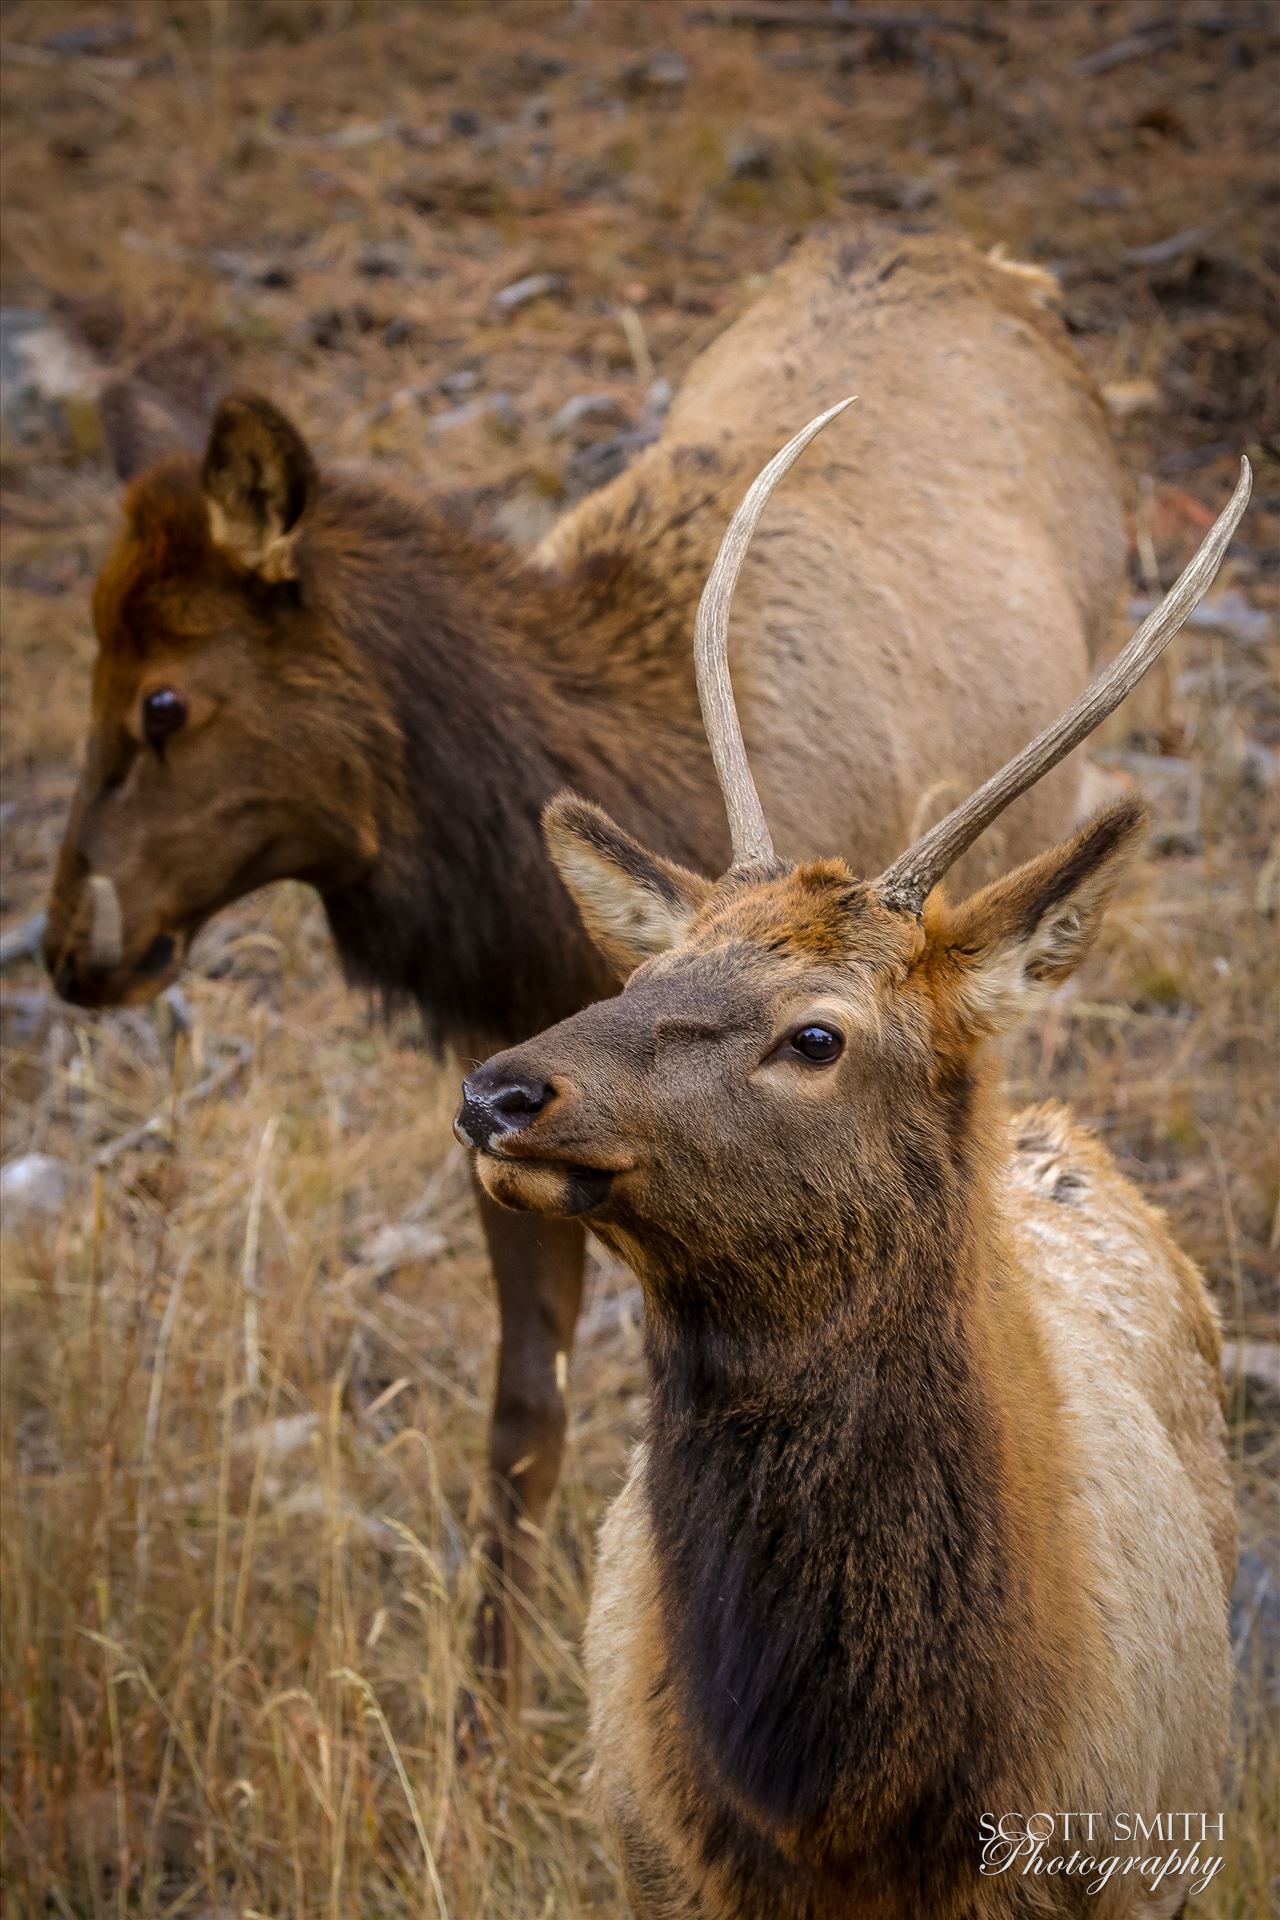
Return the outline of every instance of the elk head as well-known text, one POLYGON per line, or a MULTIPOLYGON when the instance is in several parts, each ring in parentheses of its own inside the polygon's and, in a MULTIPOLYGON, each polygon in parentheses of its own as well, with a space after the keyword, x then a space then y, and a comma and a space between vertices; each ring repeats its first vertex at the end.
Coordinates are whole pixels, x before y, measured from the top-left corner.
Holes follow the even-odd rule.
MULTIPOLYGON (((122 527, 95 587, 93 610, 98 643, 88 747, 53 884, 44 951, 59 993, 86 1006, 118 1005, 149 999, 175 976, 193 934, 221 906, 272 880, 288 876, 341 885, 368 867, 379 844, 369 764, 394 757, 397 741, 368 739, 369 715, 358 697, 360 669, 313 590, 307 554, 323 511, 316 467, 302 437, 268 401, 240 394, 224 400, 215 417, 200 466, 189 453, 169 457, 138 472, 125 496, 122 527)), ((147 452, 125 390, 105 412, 124 478, 147 452)))
POLYGON ((587 801, 561 794, 543 816, 550 851, 595 940, 628 981, 618 998, 588 1008, 524 1045, 497 1055, 466 1080, 455 1130, 477 1152, 478 1174, 492 1197, 514 1208, 588 1216, 597 1233, 664 1288, 688 1281, 681 1308, 759 1322, 822 1310, 822 1300, 784 1284, 798 1268, 833 1276, 901 1255, 905 1233, 962 1231, 965 1186, 983 1177, 984 1131, 974 1123, 984 1089, 983 1040, 1009 1027, 1080 964, 1145 819, 1141 800, 1124 798, 1056 847, 954 906, 936 885, 994 816, 1081 741, 1133 686, 1208 587, 1250 493, 1247 462, 1234 496, 1169 596, 1066 714, 876 879, 861 879, 837 858, 789 866, 777 862, 742 747, 724 660, 729 599, 751 530, 775 482, 831 413, 800 433, 756 481, 730 529, 700 605, 695 647, 704 712, 731 823, 735 864, 714 884, 643 849, 587 801))

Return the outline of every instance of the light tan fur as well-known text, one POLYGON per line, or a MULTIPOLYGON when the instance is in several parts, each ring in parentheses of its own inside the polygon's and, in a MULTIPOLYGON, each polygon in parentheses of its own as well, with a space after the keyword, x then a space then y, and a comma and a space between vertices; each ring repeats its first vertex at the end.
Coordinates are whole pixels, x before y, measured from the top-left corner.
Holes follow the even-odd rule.
MULTIPOLYGON (((681 449, 712 450, 722 463, 715 490, 727 507, 801 422, 852 393, 858 398, 786 478, 755 537, 733 604, 733 677, 748 753, 779 852, 787 857, 838 844, 861 872, 874 872, 1078 694, 1105 643, 1123 568, 1123 508, 1117 463, 1102 405, 1055 315, 1044 312, 1042 285, 948 237, 867 231, 816 237, 801 245, 741 318, 701 356, 674 402, 660 443, 550 533, 539 555, 547 566, 569 569, 621 523, 657 567, 684 573, 690 528, 670 515, 670 487, 681 449), (903 431, 903 422, 925 418, 928 432, 903 431)), ((958 878, 971 885, 1060 833, 1076 813, 1079 773, 1073 760, 998 821, 958 878)))

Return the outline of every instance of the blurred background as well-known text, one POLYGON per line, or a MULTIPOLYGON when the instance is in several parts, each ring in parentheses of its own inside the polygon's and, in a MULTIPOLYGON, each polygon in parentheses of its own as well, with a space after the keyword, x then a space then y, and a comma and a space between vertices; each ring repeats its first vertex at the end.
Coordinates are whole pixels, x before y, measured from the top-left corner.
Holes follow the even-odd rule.
POLYGON ((1276 1315, 1277 543, 1280 17, 1270 0, 874 5, 807 0, 541 0, 400 6, 360 0, 6 0, 0 7, 3 108, 2 593, 4 1207, 0 1739, 4 1911, 19 1915, 609 1916, 621 1901, 582 1796, 584 1705, 578 1651, 594 1523, 616 1483, 643 1404, 636 1289, 597 1257, 573 1375, 575 1414, 534 1657, 538 1699, 514 1748, 456 1767, 451 1723, 476 1575, 469 1554, 497 1326, 450 1119, 455 1077, 341 988, 315 902, 282 886, 225 915, 202 937, 182 988, 148 1011, 82 1017, 52 999, 35 944, 88 706, 90 586, 117 508, 95 397, 105 375, 130 371, 195 415, 227 384, 258 386, 298 419, 323 459, 360 459, 462 494, 464 508, 525 544, 655 435, 681 373, 805 230, 855 213, 956 226, 1058 275, 1067 325, 1105 392, 1131 477, 1131 580, 1117 642, 1187 559, 1250 453, 1255 500, 1209 600, 1094 748, 1100 785, 1138 781, 1154 800, 1157 831, 1085 974, 1011 1060, 1013 1094, 1074 1100, 1202 1263, 1223 1314, 1243 1550, 1232 1621, 1240 1681, 1224 1868, 1196 1911, 1246 1920, 1275 1909, 1280 1626, 1274 1495, 1280 1386, 1276 1315))

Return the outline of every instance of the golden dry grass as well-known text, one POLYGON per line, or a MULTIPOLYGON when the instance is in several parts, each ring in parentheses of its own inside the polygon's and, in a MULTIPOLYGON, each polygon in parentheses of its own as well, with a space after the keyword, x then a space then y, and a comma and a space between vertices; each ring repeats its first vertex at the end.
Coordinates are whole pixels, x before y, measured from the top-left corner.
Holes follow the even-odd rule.
MULTIPOLYGON (((584 1703, 578 1653, 594 1525, 624 1461, 644 1391, 632 1295, 621 1272, 599 1261, 573 1376, 575 1419, 532 1644, 538 1700, 508 1751, 457 1770, 450 1718, 460 1684, 495 1318, 449 1122, 454 1078, 341 990, 314 902, 278 888, 212 928, 188 985, 190 1031, 158 1011, 90 1020, 54 1005, 33 965, 5 975, 5 1157, 35 1149, 69 1161, 78 1181, 62 1214, 3 1243, 1 1779, 4 1909, 18 1915, 420 1915, 535 1920, 619 1912, 617 1884, 582 1797, 584 1703), (373 1239, 387 1222, 419 1228, 416 1258, 382 1272, 373 1239)), ((1143 402, 1123 428, 1136 490, 1135 591, 1173 576, 1244 446, 1259 464, 1256 504, 1216 592, 1274 609, 1277 484, 1268 336, 1280 263, 1268 245, 1275 49, 1266 21, 1217 35, 1189 24, 1161 51, 1090 78, 1071 63, 1149 22, 1150 8, 999 10, 1007 41, 768 33, 690 24, 684 5, 388 8, 349 0, 2 8, 6 300, 69 313, 113 364, 137 364, 173 391, 227 377, 264 386, 300 416, 327 456, 388 458, 447 484, 487 484, 555 503, 567 463, 545 422, 570 393, 610 390, 636 415, 652 372, 675 378, 797 230, 848 205, 930 194, 929 212, 1061 267, 1072 321, 1098 374, 1143 402), (460 369, 516 408, 433 436, 430 422, 455 402, 432 383, 460 369), (135 29, 114 54, 49 54, 48 34, 90 18, 135 29), (568 293, 498 320, 493 292, 534 269, 565 274, 568 293), (1211 235, 1163 267, 1125 253, 1194 228, 1211 235), (684 54, 687 85, 656 84, 637 69, 656 45, 684 54), (399 264, 370 276, 371 245, 399 264)), ((1275 1072, 1275 656, 1228 602, 1225 627, 1197 626, 1109 732, 1110 778, 1149 768, 1163 838, 1126 890, 1089 972, 1010 1061, 1015 1095, 1061 1094, 1094 1120, 1203 1265, 1232 1334, 1274 1336, 1275 1072), (1186 792, 1199 785, 1198 823, 1179 837, 1186 792)), ((4 450, 4 924, 39 906, 73 775, 91 649, 86 594, 115 498, 85 422, 69 435, 4 450)), ((1198 1910, 1224 1920, 1268 1912, 1280 1872, 1277 1695, 1260 1668, 1276 1617, 1246 1617, 1225 1871, 1198 1910)), ((1250 1550, 1268 1552, 1277 1446, 1273 1410, 1235 1393, 1232 1430, 1250 1550)))

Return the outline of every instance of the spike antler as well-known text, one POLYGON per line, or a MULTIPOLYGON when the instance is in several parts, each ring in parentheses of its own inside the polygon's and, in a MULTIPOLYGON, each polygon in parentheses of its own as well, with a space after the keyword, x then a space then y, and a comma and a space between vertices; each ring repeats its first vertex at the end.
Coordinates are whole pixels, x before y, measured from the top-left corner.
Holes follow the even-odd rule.
POLYGON ((695 625, 695 666, 701 711, 729 821, 735 867, 773 860, 772 840, 747 759, 727 666, 727 634, 731 598, 755 527, 774 488, 815 436, 852 403, 853 395, 817 416, 788 442, 755 479, 730 523, 700 600, 695 625))
POLYGON ((1240 477, 1234 493, 1179 579, 1118 655, 1061 717, 957 808, 929 830, 881 875, 875 885, 884 903, 894 909, 919 914, 929 892, 955 862, 1008 805, 1038 781, 1082 741, 1121 703, 1183 624, 1214 579, 1226 549, 1251 495, 1251 467, 1242 457, 1240 477))

